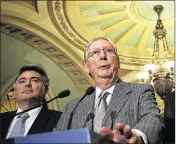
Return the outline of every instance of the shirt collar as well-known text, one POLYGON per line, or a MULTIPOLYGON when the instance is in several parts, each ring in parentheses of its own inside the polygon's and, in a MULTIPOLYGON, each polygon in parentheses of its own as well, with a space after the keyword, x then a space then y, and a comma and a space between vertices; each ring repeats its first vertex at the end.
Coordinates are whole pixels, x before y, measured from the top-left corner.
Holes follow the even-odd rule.
MULTIPOLYGON (((29 117, 33 117, 32 116, 37 114, 41 111, 42 107, 42 106, 31 110, 27 112, 29 116, 29 117)), ((16 114, 20 112, 22 112, 22 111, 19 107, 16 114)), ((14 120, 18 118, 18 115, 14 117, 14 120)))
MULTIPOLYGON (((103 90, 98 87, 97 85, 96 87, 95 95, 96 99, 97 99, 100 94, 103 90)), ((104 90, 105 91, 109 92, 112 96, 113 91, 115 87, 115 84, 113 85, 109 88, 104 90)))

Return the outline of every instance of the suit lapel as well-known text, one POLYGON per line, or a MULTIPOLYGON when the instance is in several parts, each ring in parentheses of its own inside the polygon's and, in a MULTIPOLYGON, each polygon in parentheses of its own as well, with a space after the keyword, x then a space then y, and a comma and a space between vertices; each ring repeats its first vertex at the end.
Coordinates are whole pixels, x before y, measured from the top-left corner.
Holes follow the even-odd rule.
MULTIPOLYGON (((80 117, 80 121, 78 122, 82 122, 80 126, 81 127, 83 127, 86 121, 87 117, 89 114, 89 113, 93 112, 94 104, 95 92, 92 93, 92 94, 85 97, 85 98, 81 103, 81 110, 80 108, 81 112, 82 114, 83 112, 83 117, 80 117)), ((92 129, 92 120, 89 120, 86 125, 85 127, 89 127, 87 128, 92 129)))
POLYGON ((111 99, 109 105, 102 123, 102 126, 105 126, 110 128, 112 122, 111 117, 111 112, 115 111, 116 113, 116 117, 117 117, 119 113, 129 98, 130 95, 128 94, 131 92, 131 88, 129 87, 127 83, 120 81, 116 83, 111 99))
POLYGON ((28 134, 32 134, 44 132, 43 131, 47 123, 49 116, 48 110, 44 110, 42 107, 42 109, 35 120, 30 129, 28 133, 28 134))
POLYGON ((5 138, 6 138, 7 133, 13 119, 17 111, 12 111, 14 112, 10 112, 4 116, 5 117, 1 119, 1 131, 0 129, 1 133, 0 132, 1 136, 0 137, 5 138))

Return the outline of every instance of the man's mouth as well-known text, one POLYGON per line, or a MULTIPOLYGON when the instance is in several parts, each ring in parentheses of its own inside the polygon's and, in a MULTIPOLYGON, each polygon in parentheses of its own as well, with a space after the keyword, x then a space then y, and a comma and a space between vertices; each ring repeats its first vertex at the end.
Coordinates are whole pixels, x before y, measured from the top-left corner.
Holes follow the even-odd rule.
POLYGON ((103 65, 98 68, 100 69, 109 69, 110 67, 110 65, 103 65))
POLYGON ((23 93, 30 93, 34 91, 32 90, 27 90, 23 91, 23 93))

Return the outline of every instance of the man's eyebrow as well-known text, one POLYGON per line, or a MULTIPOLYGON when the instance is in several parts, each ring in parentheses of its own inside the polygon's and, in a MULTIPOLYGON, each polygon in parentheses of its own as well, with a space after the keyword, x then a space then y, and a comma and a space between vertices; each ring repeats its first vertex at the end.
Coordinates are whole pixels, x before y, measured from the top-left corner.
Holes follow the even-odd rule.
POLYGON ((24 79, 27 79, 24 77, 20 78, 18 78, 17 81, 24 79))
MULTIPOLYGON (((17 79, 17 81, 24 79, 28 79, 24 77, 21 78, 17 79)), ((39 77, 31 77, 30 79, 36 78, 41 80, 41 78, 39 77)))
POLYGON ((41 79, 41 77, 31 77, 32 80, 34 78, 41 79))

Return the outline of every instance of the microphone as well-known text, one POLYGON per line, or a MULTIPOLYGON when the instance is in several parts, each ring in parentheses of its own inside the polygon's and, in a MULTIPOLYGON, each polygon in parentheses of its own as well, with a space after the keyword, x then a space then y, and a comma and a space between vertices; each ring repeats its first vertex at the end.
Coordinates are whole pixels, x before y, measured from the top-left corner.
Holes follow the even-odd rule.
POLYGON ((76 105, 72 111, 69 117, 68 122, 67 129, 70 129, 71 125, 71 124, 73 117, 74 112, 81 101, 88 95, 92 94, 95 90, 96 89, 92 86, 88 88, 87 89, 85 93, 82 98, 78 101, 76 105))
POLYGON ((48 101, 45 102, 41 104, 31 108, 18 113, 13 116, 16 116, 29 111, 36 108, 44 105, 58 98, 62 98, 66 97, 70 95, 70 90, 63 90, 65 91, 61 91, 57 96, 53 98, 48 101))
POLYGON ((84 128, 86 124, 89 120, 94 118, 94 113, 89 113, 83 126, 83 128, 84 128))
POLYGON ((70 90, 66 90, 62 91, 54 98, 52 99, 63 98, 64 98, 70 95, 70 90))
POLYGON ((113 111, 111 113, 111 119, 112 121, 111 126, 111 130, 113 130, 113 126, 115 119, 116 113, 117 112, 113 111))

